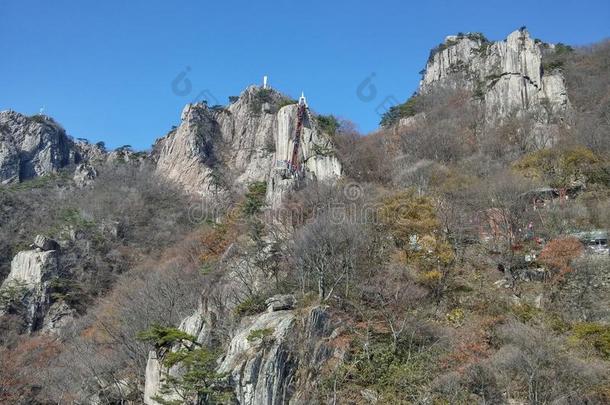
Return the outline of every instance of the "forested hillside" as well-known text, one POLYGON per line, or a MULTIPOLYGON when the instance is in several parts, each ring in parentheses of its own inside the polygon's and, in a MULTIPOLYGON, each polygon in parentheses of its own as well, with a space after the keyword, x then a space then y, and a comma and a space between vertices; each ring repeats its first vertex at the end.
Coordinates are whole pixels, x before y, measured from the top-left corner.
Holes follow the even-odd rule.
POLYGON ((610 402, 610 259, 607 239, 610 226, 610 41, 583 47, 543 43, 522 27, 503 41, 492 42, 479 33, 454 34, 432 50, 416 93, 384 114, 378 131, 361 135, 350 121, 317 114, 304 97, 297 101, 268 86, 250 86, 226 106, 186 105, 179 124, 156 142, 151 152, 135 152, 128 146, 113 151, 69 137, 57 122, 42 116, 27 117, 14 112, 0 112, 0 398, 2 404, 201 404, 224 403, 257 404, 604 404, 610 402))

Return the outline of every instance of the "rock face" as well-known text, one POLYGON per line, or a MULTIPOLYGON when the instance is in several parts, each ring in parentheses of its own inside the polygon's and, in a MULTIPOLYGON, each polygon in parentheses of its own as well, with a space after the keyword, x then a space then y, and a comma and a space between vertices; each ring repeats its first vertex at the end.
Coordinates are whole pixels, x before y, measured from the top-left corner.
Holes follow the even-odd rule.
POLYGON ((229 373, 234 386, 237 399, 240 404, 286 404, 293 393, 294 377, 297 364, 295 357, 287 345, 289 337, 293 334, 295 318, 293 311, 279 311, 266 313, 245 321, 239 331, 233 338, 229 346, 226 356, 219 369, 223 373, 229 373))
POLYGON ((266 303, 268 312, 272 312, 284 310, 294 309, 295 303, 296 305, 296 300, 294 296, 290 294, 283 295, 276 295, 266 300, 265 303, 266 303))
POLYGON ((505 117, 515 112, 527 111, 538 115, 541 122, 549 121, 553 117, 563 118, 569 110, 569 103, 562 74, 557 71, 545 71, 542 62, 543 52, 552 51, 554 46, 531 39, 527 30, 523 29, 511 33, 504 41, 489 42, 480 34, 469 34, 457 36, 450 36, 434 51, 428 62, 420 84, 419 93, 425 93, 439 85, 470 88, 476 96, 484 102, 487 120, 505 117))
MULTIPOLYGON (((268 312, 243 318, 241 322, 235 329, 217 371, 228 375, 228 382, 233 386, 236 403, 250 405, 267 404, 271 405, 311 403, 311 396, 315 391, 316 379, 310 372, 321 367, 324 362, 333 356, 333 350, 325 343, 331 335, 332 329, 329 315, 324 307, 314 307, 303 313, 293 309, 294 296, 275 296, 269 303, 268 312), (308 378, 298 378, 300 364, 308 368, 308 378), (280 302, 291 309, 281 309, 272 305, 280 302)), ((164 371, 157 352, 151 352, 147 363, 144 402, 150 405, 158 405, 152 398, 159 395, 163 380, 164 371)), ((197 337, 197 342, 205 344, 210 330, 200 311, 184 319, 179 329, 197 337)), ((180 370, 169 370, 170 375, 180 370)))
POLYGON ((11 111, 1 111, 0 116, 0 184, 14 183, 39 176, 55 173, 60 169, 79 160, 79 156, 74 143, 66 134, 64 130, 50 118, 42 115, 30 117, 11 111))
MULTIPOLYGON (((166 400, 177 399, 179 397, 170 397, 167 395, 162 395, 162 387, 164 383, 164 376, 167 372, 171 375, 176 375, 180 373, 180 369, 178 367, 168 370, 162 364, 162 360, 157 352, 153 350, 149 354, 146 368, 144 394, 144 403, 148 405, 158 405, 159 403, 153 399, 159 396, 166 400)), ((191 335, 196 337, 197 344, 205 344, 208 340, 210 329, 210 321, 206 322, 203 314, 203 309, 200 308, 190 316, 185 318, 178 327, 178 329, 191 335)))
POLYGON ((277 405, 290 403, 295 404, 311 403, 311 396, 315 391, 316 376, 308 373, 306 378, 300 378, 299 367, 304 367, 311 372, 320 368, 334 353, 326 343, 332 328, 329 314, 324 307, 314 307, 306 311, 304 316, 293 309, 285 310, 277 310, 244 319, 233 337, 218 371, 229 373, 238 403, 250 405, 261 404, 277 405))
POLYGON ((21 251, 14 257, 11 263, 11 270, 9 274, 2 284, 0 289, 6 292, 11 291, 10 295, 14 295, 14 300, 20 301, 25 309, 24 317, 27 331, 31 332, 40 328, 51 304, 51 300, 49 288, 51 279, 58 274, 58 264, 57 251, 53 250, 42 251, 40 248, 35 250, 21 251))
POLYGON ((37 235, 34 240, 34 244, 33 245, 34 247, 43 251, 58 250, 59 250, 59 244, 55 241, 45 236, 41 235, 37 235))
POLYGON ((85 187, 93 183, 93 182, 97 176, 97 171, 94 166, 87 163, 81 163, 76 166, 74 172, 73 179, 77 187, 85 187))
MULTIPOLYGON (((275 172, 285 169, 285 163, 291 156, 297 119, 297 104, 282 106, 290 101, 275 90, 251 86, 244 91, 237 100, 226 108, 212 109, 201 103, 187 105, 182 112, 181 125, 155 143, 153 155, 157 162, 157 171, 163 176, 182 185, 188 192, 208 196, 234 189, 243 191, 247 185, 253 182, 270 182, 269 201, 277 200, 280 194, 292 184, 295 176, 289 175, 281 176, 275 172)), ((329 136, 320 130, 313 115, 308 112, 303 125, 300 158, 308 178, 325 179, 335 178, 341 175, 341 165, 333 155, 333 149, 329 136)))

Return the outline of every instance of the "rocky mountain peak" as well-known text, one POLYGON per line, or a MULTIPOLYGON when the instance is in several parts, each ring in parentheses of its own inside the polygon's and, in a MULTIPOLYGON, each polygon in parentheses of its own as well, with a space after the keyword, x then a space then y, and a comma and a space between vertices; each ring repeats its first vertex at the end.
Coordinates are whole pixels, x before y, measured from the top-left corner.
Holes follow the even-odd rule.
POLYGON ((268 200, 278 202, 281 194, 292 187, 299 176, 311 179, 328 179, 338 177, 341 173, 341 167, 333 152, 334 148, 330 136, 320 129, 314 114, 304 105, 299 107, 296 101, 273 89, 250 85, 226 107, 209 107, 203 103, 186 105, 181 115, 181 124, 155 143, 154 151, 158 174, 181 185, 187 192, 207 196, 232 190, 243 190, 249 184, 255 182, 268 182, 268 200), (296 154, 302 170, 298 175, 288 167, 293 157, 295 145, 297 149, 296 154))
POLYGON ((63 128, 51 118, 43 115, 28 116, 10 110, 0 112, 0 184, 13 183, 39 176, 57 172, 61 168, 77 161, 78 157, 73 142, 66 134, 63 128))
POLYGON ((563 76, 559 70, 546 71, 543 66, 543 53, 552 50, 553 46, 531 38, 527 30, 523 28, 510 33, 505 40, 493 42, 488 40, 480 33, 471 33, 448 36, 445 41, 432 51, 421 80, 419 92, 424 93, 431 91, 438 86, 465 87, 473 91, 475 97, 484 103, 487 119, 500 119, 516 112, 527 112, 539 115, 541 123, 548 121, 553 117, 563 118, 569 110, 569 104, 563 76))

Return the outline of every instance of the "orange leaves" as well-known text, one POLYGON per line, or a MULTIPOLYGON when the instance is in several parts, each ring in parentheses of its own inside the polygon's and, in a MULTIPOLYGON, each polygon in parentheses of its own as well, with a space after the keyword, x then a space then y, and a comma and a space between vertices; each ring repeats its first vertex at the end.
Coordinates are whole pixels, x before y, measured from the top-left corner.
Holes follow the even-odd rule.
POLYGON ((54 337, 46 335, 22 338, 14 348, 0 348, 0 403, 28 403, 33 402, 33 396, 37 386, 44 382, 43 372, 48 368, 51 361, 60 352, 60 345, 54 337))
POLYGON ((573 237, 568 237, 551 240, 543 249, 539 256, 539 261, 548 266, 551 270, 558 271, 561 275, 571 271, 571 262, 582 254, 584 250, 582 243, 577 239, 573 237))
POLYGON ((241 206, 237 206, 228 212, 223 223, 217 223, 205 230, 201 238, 201 242, 204 250, 200 258, 203 263, 217 258, 224 253, 231 243, 237 240, 241 233, 239 224, 243 223, 241 206))

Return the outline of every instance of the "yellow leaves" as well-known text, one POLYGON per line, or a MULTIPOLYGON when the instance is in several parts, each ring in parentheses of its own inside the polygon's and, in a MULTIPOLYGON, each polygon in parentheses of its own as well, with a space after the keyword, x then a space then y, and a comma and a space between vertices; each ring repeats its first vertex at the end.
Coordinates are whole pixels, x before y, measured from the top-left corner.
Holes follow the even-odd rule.
POLYGON ((421 246, 424 251, 429 255, 436 259, 436 261, 444 265, 448 265, 453 261, 454 257, 454 253, 453 249, 450 244, 445 241, 439 239, 432 235, 424 235, 421 239, 421 246))
POLYGON ((526 155, 514 164, 513 168, 525 177, 540 180, 547 180, 552 186, 565 187, 572 181, 579 180, 583 176, 588 177, 595 176, 596 171, 603 170, 600 166, 602 159, 589 149, 581 146, 577 146, 569 149, 546 149, 531 153, 526 155))
POLYGON ((391 195, 383 200, 380 211, 380 219, 383 225, 385 225, 394 238, 398 245, 403 245, 407 243, 412 235, 422 235, 431 234, 439 228, 439 223, 436 214, 435 206, 433 202, 430 198, 423 196, 418 196, 411 190, 409 190, 391 195))
POLYGON ((463 309, 459 308, 456 308, 446 314, 446 317, 447 321, 455 327, 459 327, 463 324, 465 317, 465 313, 463 309))
POLYGON ((399 250, 394 258, 396 262, 415 265, 419 270, 425 272, 422 283, 427 285, 436 284, 441 277, 437 281, 434 271, 450 265, 454 259, 453 247, 443 238, 437 216, 435 203, 430 197, 417 195, 411 190, 396 193, 382 200, 380 221, 393 238, 399 250))
POLYGON ((453 168, 439 165, 438 168, 436 165, 430 180, 430 184, 438 189, 441 193, 456 193, 463 192, 464 189, 476 184, 477 178, 473 176, 465 174, 462 170, 457 170, 453 168))
POLYGON ((431 288, 431 289, 435 288, 442 279, 442 273, 437 270, 432 270, 428 271, 425 271, 421 273, 419 277, 418 282, 426 287, 431 288))
POLYGON ((449 265, 454 259, 454 251, 450 244, 446 242, 440 242, 437 246, 436 253, 438 257, 439 262, 444 265, 449 265))

